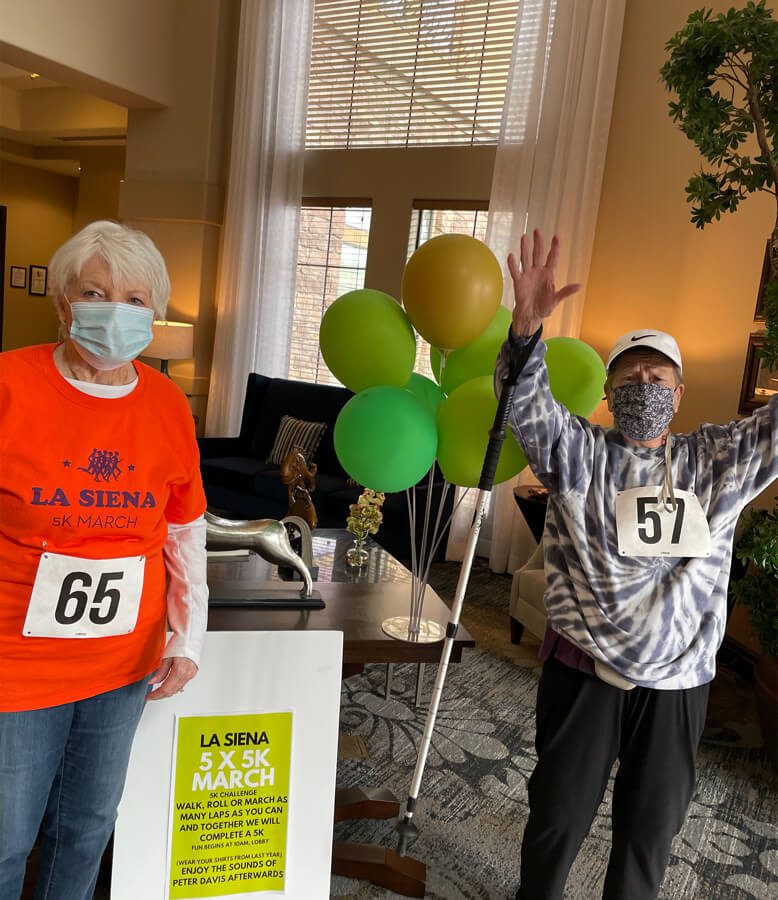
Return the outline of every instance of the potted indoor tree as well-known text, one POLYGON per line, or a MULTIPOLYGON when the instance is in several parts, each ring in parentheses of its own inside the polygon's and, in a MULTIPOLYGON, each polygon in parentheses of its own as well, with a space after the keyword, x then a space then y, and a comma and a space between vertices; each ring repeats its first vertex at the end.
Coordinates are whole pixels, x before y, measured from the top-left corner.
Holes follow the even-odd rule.
POLYGON ((749 509, 743 516, 739 535, 735 544, 735 554, 746 566, 745 574, 731 585, 735 600, 748 608, 753 629, 762 649, 754 670, 758 711, 765 747, 775 768, 778 769, 778 499, 771 512, 763 509, 749 509))
POLYGON ((691 177, 686 187, 687 199, 692 205, 691 221, 701 229, 724 213, 734 211, 748 194, 761 190, 776 196, 776 219, 769 240, 769 271, 764 302, 766 329, 765 340, 761 353, 766 367, 778 370, 778 158, 776 143, 778 132, 778 24, 764 0, 749 0, 744 7, 714 16, 710 10, 700 9, 690 15, 685 26, 665 45, 671 56, 659 72, 666 85, 678 98, 669 104, 671 116, 704 157, 709 166, 691 177))

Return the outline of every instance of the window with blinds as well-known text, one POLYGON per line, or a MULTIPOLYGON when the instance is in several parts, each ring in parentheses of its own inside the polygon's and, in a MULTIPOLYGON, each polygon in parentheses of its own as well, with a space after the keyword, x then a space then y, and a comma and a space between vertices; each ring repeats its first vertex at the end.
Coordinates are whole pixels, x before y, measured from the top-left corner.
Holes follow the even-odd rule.
POLYGON ((394 146, 467 145, 496 143, 498 139, 519 0, 316 0, 307 118, 306 145, 311 148, 346 148, 394 146))
POLYGON ((318 383, 339 384, 324 362, 319 347, 319 326, 326 310, 341 294, 364 287, 368 240, 371 221, 371 209, 368 201, 328 200, 304 200, 301 211, 298 245, 296 285, 288 377, 318 383))

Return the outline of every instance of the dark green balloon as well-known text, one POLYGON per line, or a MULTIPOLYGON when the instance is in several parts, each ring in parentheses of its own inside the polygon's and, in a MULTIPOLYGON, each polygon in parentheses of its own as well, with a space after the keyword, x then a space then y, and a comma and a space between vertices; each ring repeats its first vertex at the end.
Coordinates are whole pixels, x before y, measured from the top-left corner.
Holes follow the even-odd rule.
POLYGON ((556 400, 565 406, 570 412, 585 418, 591 415, 603 399, 606 373, 603 361, 593 348, 581 340, 568 337, 555 337, 546 341, 547 350, 546 361, 551 391, 556 400))
POLYGON ((334 431, 334 444, 339 461, 347 473, 361 485, 383 492, 401 491, 417 483, 426 473, 434 461, 437 444, 437 436, 434 413, 407 390, 400 387, 378 386, 364 390, 349 400, 338 415, 334 431))

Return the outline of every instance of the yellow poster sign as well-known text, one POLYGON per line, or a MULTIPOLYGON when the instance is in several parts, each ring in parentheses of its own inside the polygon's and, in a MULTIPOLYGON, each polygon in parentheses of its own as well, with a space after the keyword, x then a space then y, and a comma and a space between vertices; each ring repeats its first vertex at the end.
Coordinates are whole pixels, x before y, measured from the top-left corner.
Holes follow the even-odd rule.
POLYGON ((284 892, 285 878, 292 725, 291 711, 256 714, 187 716, 177 718, 174 759, 175 766, 171 804, 169 891, 170 900, 223 896, 267 891, 284 892))

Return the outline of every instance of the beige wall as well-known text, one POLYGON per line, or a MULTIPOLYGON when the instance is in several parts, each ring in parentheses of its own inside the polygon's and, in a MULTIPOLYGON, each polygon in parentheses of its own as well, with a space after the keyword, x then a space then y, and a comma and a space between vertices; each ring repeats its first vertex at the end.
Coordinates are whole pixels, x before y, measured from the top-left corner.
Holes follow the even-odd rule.
POLYGON ((9 64, 38 72, 60 82, 114 102, 132 106, 164 105, 169 101, 171 89, 170 47, 176 43, 175 16, 178 3, 174 0, 38 0, 0 0, 1 41, 0 58, 9 64))
POLYGON ((77 204, 74 219, 74 231, 82 228, 90 222, 100 219, 117 219, 119 214, 119 196, 121 183, 124 176, 125 154, 124 147, 97 148, 83 147, 78 154, 80 169, 77 204))
POLYGON ((77 199, 78 183, 76 179, 2 161, 0 165, 0 205, 7 205, 6 271, 2 273, 5 286, 2 350, 56 340, 57 320, 50 298, 29 295, 27 290, 9 288, 9 266, 47 265, 52 254, 72 233, 77 199))
MULTIPOLYGON (((776 216, 775 199, 765 193, 749 196, 737 210, 701 230, 692 225, 684 188, 690 176, 700 169, 701 159, 694 146, 671 121, 667 106, 670 97, 657 73, 666 59, 665 43, 685 22, 689 13, 700 6, 699 0, 629 0, 627 7, 610 137, 581 337, 604 355, 619 335, 634 328, 649 326, 674 333, 683 351, 687 391, 673 427, 683 431, 693 429, 701 422, 724 422, 736 418, 749 334, 754 328, 753 319, 765 245, 776 216)), ((717 14, 733 5, 728 0, 707 3, 717 14)), ((774 486, 758 503, 770 504, 777 491, 774 486)))
MULTIPOLYGON (((619 335, 633 328, 652 326, 675 334, 684 354, 688 390, 677 423, 685 431, 704 421, 726 421, 736 417, 748 339, 751 330, 765 243, 775 217, 775 200, 766 194, 751 195, 738 210, 701 230, 692 226, 684 188, 689 177, 700 169, 701 160, 693 145, 670 120, 667 105, 670 97, 657 73, 666 58, 665 43, 684 23, 689 13, 700 6, 698 0, 646 0, 628 2, 601 202, 581 337, 604 354, 619 335)), ((707 3, 717 12, 731 7, 730 1, 707 3)))
POLYGON ((113 133, 122 138, 126 132, 127 114, 126 108, 70 88, 60 87, 50 87, 18 91, 21 113, 18 129, 30 135, 49 135, 53 133, 59 137, 91 131, 102 135, 113 133))

